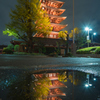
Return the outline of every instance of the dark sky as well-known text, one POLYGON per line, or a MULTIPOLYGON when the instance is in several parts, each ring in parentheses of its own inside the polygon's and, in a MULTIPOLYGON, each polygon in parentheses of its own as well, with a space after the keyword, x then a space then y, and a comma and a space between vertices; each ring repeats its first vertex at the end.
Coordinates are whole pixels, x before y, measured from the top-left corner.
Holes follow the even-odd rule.
MULTIPOLYGON (((94 30, 91 32, 97 32, 95 33, 100 34, 100 27, 99 29, 100 23, 100 0, 74 0, 75 4, 75 27, 79 27, 84 29, 87 25, 88 26, 94 30)), ((9 22, 10 20, 9 16, 10 10, 10 9, 14 9, 15 5, 17 2, 17 0, 0 0, 0 45, 5 44, 10 44, 11 37, 9 37, 5 35, 4 36, 2 31, 5 29, 5 24, 9 22)), ((67 16, 67 19, 61 23, 64 24, 68 24, 68 27, 64 28, 70 32, 71 29, 72 31, 73 25, 73 0, 61 0, 59 1, 64 1, 65 3, 62 8, 67 10, 61 15, 63 16, 67 16)))

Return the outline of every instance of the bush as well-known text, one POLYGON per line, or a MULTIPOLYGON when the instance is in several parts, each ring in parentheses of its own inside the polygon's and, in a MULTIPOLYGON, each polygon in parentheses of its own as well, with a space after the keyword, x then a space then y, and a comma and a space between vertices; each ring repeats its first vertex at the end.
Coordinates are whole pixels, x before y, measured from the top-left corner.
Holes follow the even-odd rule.
POLYGON ((7 48, 8 48, 12 50, 14 47, 14 45, 13 44, 9 44, 7 48))
POLYGON ((96 47, 89 47, 77 50, 77 52, 75 53, 80 54, 100 54, 100 46, 96 47))
POLYGON ((19 51, 19 45, 15 45, 14 47, 14 51, 17 52, 19 51))
POLYGON ((8 48, 4 48, 3 50, 3 54, 13 54, 13 51, 12 50, 8 48))
POLYGON ((95 51, 95 54, 100 54, 100 47, 97 47, 95 51))

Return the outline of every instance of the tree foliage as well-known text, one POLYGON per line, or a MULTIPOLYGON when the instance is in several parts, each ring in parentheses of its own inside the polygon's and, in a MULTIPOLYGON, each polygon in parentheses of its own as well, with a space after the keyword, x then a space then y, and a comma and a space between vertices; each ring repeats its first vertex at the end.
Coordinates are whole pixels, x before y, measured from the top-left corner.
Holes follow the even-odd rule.
MULTIPOLYGON (((84 34, 84 33, 81 29, 76 27, 75 29, 74 27, 74 37, 76 42, 77 48, 78 49, 83 46, 86 42, 86 34, 84 34)), ((73 38, 73 30, 71 30, 71 33, 69 35, 70 38, 73 38)))
POLYGON ((62 72, 64 73, 58 75, 58 80, 62 82, 67 82, 67 77, 66 72, 62 72))
POLYGON ((10 44, 6 47, 12 50, 14 47, 14 45, 12 44, 10 44))
POLYGON ((68 40, 66 39, 68 32, 68 31, 64 30, 66 31, 60 31, 58 35, 58 37, 63 38, 61 39, 68 40))
POLYGON ((39 34, 43 34, 41 35, 45 36, 50 33, 50 32, 52 29, 50 25, 49 17, 48 16, 44 10, 42 10, 41 6, 39 5, 41 5, 39 0, 17 0, 18 4, 17 3, 16 8, 15 10, 11 10, 10 16, 11 20, 11 22, 6 25, 7 27, 5 31, 3 31, 4 34, 8 34, 8 36, 12 36, 13 35, 14 37, 22 39, 32 48, 33 37, 36 33, 39 34))
MULTIPOLYGON (((81 31, 77 26, 75 29, 74 27, 74 32, 75 36, 81 32, 81 31)), ((69 36, 71 39, 73 36, 73 30, 71 30, 71 34, 70 32, 69 36)))
POLYGON ((37 81, 34 82, 34 97, 35 99, 33 100, 43 100, 43 98, 46 98, 49 92, 49 87, 50 89, 51 82, 47 77, 43 76, 42 78, 37 78, 37 81))
POLYGON ((37 78, 35 82, 35 79, 32 78, 31 73, 25 73, 19 77, 18 78, 16 81, 11 84, 8 88, 9 89, 8 98, 11 100, 43 100, 44 97, 47 97, 49 90, 49 88, 51 84, 51 82, 47 77, 37 78))

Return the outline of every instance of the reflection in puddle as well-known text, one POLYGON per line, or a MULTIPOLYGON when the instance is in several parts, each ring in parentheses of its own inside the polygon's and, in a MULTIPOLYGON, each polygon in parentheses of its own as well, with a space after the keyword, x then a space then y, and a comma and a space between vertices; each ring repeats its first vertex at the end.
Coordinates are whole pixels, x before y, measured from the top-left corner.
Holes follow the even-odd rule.
POLYGON ((98 100, 100 93, 100 84, 99 86, 100 79, 99 77, 92 74, 77 71, 67 70, 42 70, 34 71, 34 72, 30 70, 20 69, 21 70, 15 69, 17 70, 11 69, 13 70, 0 70, 0 99, 3 100, 98 100))

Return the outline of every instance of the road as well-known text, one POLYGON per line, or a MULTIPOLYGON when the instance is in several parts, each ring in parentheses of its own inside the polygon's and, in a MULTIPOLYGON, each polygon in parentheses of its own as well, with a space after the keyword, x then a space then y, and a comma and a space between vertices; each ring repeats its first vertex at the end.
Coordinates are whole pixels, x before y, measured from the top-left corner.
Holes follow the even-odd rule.
POLYGON ((28 68, 43 69, 47 69, 45 68, 52 69, 50 68, 56 69, 54 68, 58 69, 56 68, 65 69, 71 69, 78 70, 82 71, 96 74, 100 75, 99 72, 100 74, 100 58, 93 58, 77 57, 51 57, 39 56, 23 55, 0 55, 0 69, 8 68, 8 69, 12 68, 10 69, 15 68, 13 69, 18 68, 18 69, 21 68, 28 68))

